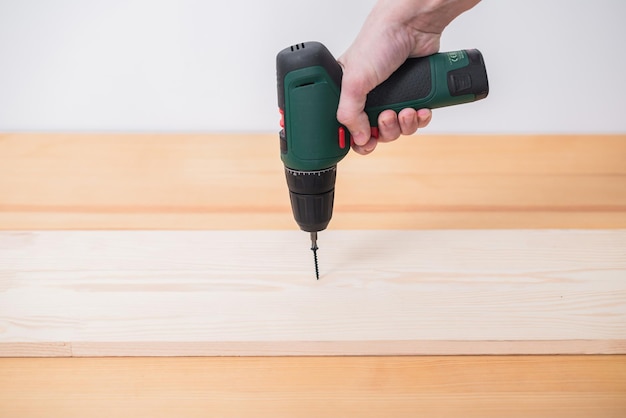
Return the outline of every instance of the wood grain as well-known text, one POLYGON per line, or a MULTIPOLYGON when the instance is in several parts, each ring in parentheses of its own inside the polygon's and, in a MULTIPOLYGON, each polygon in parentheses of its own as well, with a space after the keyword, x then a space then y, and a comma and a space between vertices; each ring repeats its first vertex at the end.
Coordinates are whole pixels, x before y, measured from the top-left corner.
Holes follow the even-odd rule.
MULTIPOLYGON (((0 134, 0 229, 296 229, 291 215, 276 135, 177 134, 12 134, 0 134)), ((369 157, 350 155, 340 163, 332 229, 626 228, 626 135, 446 136, 417 135, 380 148, 369 157)))
POLYGON ((93 231, 3 232, 0 237, 0 355, 15 355, 15 343, 41 344, 39 353, 52 343, 70 344, 73 356, 112 355, 153 355, 486 354, 529 354, 626 353, 626 230, 479 230, 367 231, 328 231, 319 235, 322 280, 315 281, 307 235, 297 231, 93 231))
POLYGON ((48 416, 106 418, 122 416, 161 418, 168 417, 302 417, 468 417, 487 418, 515 417, 620 418, 626 415, 626 356, 522 356, 450 357, 324 357, 270 358, 140 358, 0 359, 0 416, 25 418, 48 416))

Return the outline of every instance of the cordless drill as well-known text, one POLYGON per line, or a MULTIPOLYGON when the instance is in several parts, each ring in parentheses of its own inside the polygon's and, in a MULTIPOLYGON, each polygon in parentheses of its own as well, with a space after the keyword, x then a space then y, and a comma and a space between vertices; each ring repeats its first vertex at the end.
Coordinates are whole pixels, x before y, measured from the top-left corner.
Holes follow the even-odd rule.
MULTIPOLYGON (((283 49, 277 56, 277 82, 281 129, 279 134, 281 158, 284 164, 293 215, 301 230, 310 232, 317 278, 319 274, 317 263, 317 232, 324 230, 328 225, 332 216, 337 163, 348 153, 351 145, 350 132, 336 120, 336 116, 339 100, 342 75, 342 69, 328 49, 319 42, 305 42, 283 49)), ((488 93, 488 80, 482 55, 478 50, 472 49, 436 54, 421 58, 410 58, 389 78, 368 94, 365 111, 369 118, 373 136, 377 134, 377 117, 383 110, 391 109, 397 112, 405 108, 436 108, 471 102, 485 98, 488 93)))

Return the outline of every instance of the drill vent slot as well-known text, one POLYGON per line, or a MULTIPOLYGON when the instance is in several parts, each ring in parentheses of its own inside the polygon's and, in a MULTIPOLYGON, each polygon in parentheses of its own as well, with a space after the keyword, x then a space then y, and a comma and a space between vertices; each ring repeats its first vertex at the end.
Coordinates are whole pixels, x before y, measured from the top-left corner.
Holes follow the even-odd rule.
POLYGON ((299 43, 301 44, 292 45, 291 47, 291 51, 293 52, 297 50, 303 49, 305 48, 305 44, 303 43, 299 43))

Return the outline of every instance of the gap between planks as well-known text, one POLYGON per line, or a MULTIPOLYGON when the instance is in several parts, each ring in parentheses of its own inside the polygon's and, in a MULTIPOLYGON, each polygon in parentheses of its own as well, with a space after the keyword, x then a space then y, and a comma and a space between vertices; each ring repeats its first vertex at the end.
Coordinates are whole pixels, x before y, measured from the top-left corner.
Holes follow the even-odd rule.
POLYGON ((106 341, 42 343, 37 342, 21 343, 0 342, 0 357, 174 357, 285 356, 377 356, 454 355, 597 355, 626 354, 626 340, 552 340, 530 341, 441 341, 254 341, 242 342, 238 341, 216 342, 183 341, 175 342, 153 341, 111 342, 106 341))

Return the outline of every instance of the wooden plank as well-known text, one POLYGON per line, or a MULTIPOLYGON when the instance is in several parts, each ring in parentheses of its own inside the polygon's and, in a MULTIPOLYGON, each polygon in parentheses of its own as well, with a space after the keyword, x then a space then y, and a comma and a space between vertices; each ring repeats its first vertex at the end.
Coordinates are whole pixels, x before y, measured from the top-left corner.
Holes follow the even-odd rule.
MULTIPOLYGON (((113 134, 0 134, 0 229, 294 229, 275 135, 113 134)), ((351 155, 340 164, 334 218, 330 227, 337 229, 598 228, 626 228, 626 135, 444 136, 419 135, 384 146, 368 157, 351 155)))
POLYGON ((445 417, 566 417, 570 418, 623 417, 626 413, 626 356, 498 356, 492 357, 346 357, 270 358, 134 358, 0 359, 0 412, 2 416, 23 418, 47 416, 80 417, 142 416, 159 417, 303 417, 445 417))
POLYGON ((626 353, 626 230, 473 230, 409 231, 362 231, 330 231, 320 234, 321 281, 315 281, 307 234, 296 231, 81 231, 5 232, 0 235, 0 339, 1 343, 71 343, 72 355, 169 355, 474 354, 626 353))

